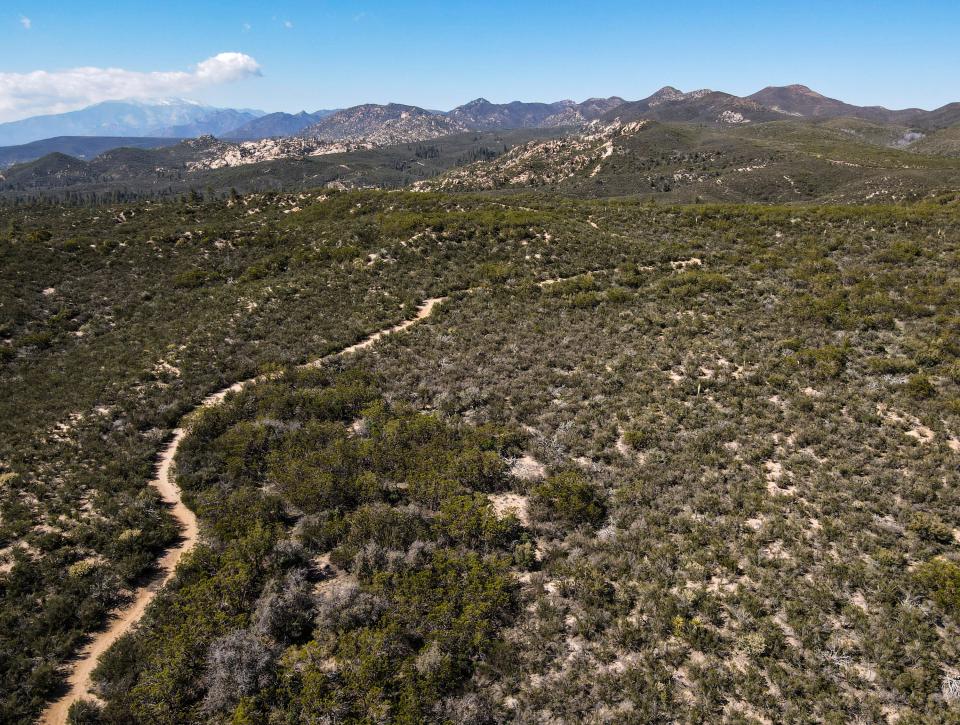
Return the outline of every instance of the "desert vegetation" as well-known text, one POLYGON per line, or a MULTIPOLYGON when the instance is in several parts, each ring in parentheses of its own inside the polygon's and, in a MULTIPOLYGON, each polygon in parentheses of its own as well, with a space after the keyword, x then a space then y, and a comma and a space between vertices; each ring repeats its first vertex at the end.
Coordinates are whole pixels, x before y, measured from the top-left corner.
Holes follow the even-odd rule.
POLYGON ((29 720, 57 690, 70 655, 144 576, 178 531, 146 483, 154 456, 180 417, 215 388, 268 370, 280 374, 193 418, 175 467, 188 504, 200 516, 202 542, 132 635, 118 641, 95 673, 99 699, 74 708, 75 722, 506 721, 945 721, 959 717, 957 492, 960 437, 959 218, 951 195, 909 205, 850 207, 670 206, 625 200, 583 201, 543 195, 486 196, 330 191, 91 207, 30 205, 0 210, 2 485, 0 492, 0 675, 4 684, 0 720, 29 720), (351 357, 308 370, 293 368, 410 316, 420 300, 449 296, 430 318, 351 357))
POLYGON ((506 460, 518 449, 519 436, 494 427, 452 426, 435 417, 385 403, 371 377, 356 369, 339 372, 314 369, 255 386, 220 409, 205 411, 190 424, 190 435, 177 460, 179 480, 204 525, 206 543, 181 570, 176 586, 155 605, 144 627, 117 646, 94 674, 109 700, 97 718, 112 722, 148 719, 172 723, 206 717, 261 721, 278 718, 307 721, 321 712, 349 721, 391 720, 417 722, 455 707, 460 687, 483 656, 495 649, 498 631, 516 611, 515 557, 530 565, 523 542, 529 538, 515 518, 498 519, 486 494, 512 487, 506 460))

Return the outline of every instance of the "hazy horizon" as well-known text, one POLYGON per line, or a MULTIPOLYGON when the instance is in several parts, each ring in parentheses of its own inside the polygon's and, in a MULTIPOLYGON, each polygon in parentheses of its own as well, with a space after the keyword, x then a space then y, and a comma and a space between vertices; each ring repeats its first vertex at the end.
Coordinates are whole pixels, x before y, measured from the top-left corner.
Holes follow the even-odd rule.
POLYGON ((190 4, 177 0, 153 8, 116 7, 94 1, 63 6, 46 0, 10 7, 0 18, 0 40, 8 50, 0 67, 0 122, 73 110, 105 100, 178 96, 216 106, 294 112, 392 101, 445 111, 480 96, 493 102, 577 100, 615 95, 636 101, 669 84, 686 91, 707 88, 745 96, 769 85, 803 84, 825 95, 859 105, 932 109, 960 99, 953 73, 960 63, 960 49, 952 40, 960 21, 960 6, 938 0, 917 3, 908 15, 890 1, 852 2, 840 7, 818 0, 803 7, 771 7, 769 3, 691 1, 666 7, 607 0, 585 6, 570 2, 511 4, 497 0, 482 7, 422 0, 399 7, 381 0, 318 6, 300 1, 263 6, 242 0, 227 7, 190 4))

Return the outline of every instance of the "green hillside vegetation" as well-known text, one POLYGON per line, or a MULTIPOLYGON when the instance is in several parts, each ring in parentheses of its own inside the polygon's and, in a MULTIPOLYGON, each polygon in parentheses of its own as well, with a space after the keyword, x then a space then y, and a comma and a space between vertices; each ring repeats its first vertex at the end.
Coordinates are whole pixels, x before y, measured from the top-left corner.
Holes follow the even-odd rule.
POLYGON ((154 148, 178 144, 178 139, 151 137, 113 137, 81 136, 61 136, 20 145, 0 147, 0 169, 19 163, 31 161, 55 152, 63 153, 79 158, 89 159, 111 149, 122 147, 154 148))
MULTIPOLYGON (((514 193, 510 196, 319 191, 92 207, 37 205, 5 208, 0 225, 0 420, 0 668, 2 721, 28 721, 56 691, 70 655, 145 574, 178 532, 148 482, 154 456, 182 415, 213 390, 264 371, 288 371, 194 420, 177 462, 178 480, 202 523, 202 541, 136 632, 115 645, 97 674, 105 709, 78 707, 78 722, 291 722, 324 715, 341 721, 540 722, 606 718, 611 721, 878 721, 894 713, 906 722, 960 718, 956 703, 960 502, 952 482, 960 459, 959 200, 950 194, 906 207, 675 205, 514 193), (417 302, 449 294, 432 317, 354 357, 310 371, 289 370, 411 316, 417 302), (512 465, 530 457, 546 469, 532 474, 512 465), (500 500, 519 506, 515 519, 496 507, 500 500)), ((713 143, 702 130, 653 128, 684 143, 713 143)))
MULTIPOLYGON (((567 150, 529 144, 493 160, 449 172, 421 184, 424 188, 461 191, 480 190, 537 189, 577 197, 627 197, 689 203, 699 202, 828 203, 899 203, 915 201, 960 189, 960 163, 954 158, 880 145, 877 135, 854 135, 840 129, 851 125, 862 130, 866 122, 837 119, 824 123, 781 121, 724 128, 707 125, 647 123, 638 129, 613 131, 591 142, 570 143, 567 150), (607 154, 605 138, 613 145, 607 154), (567 165, 566 174, 554 172, 567 165)), ((904 129, 897 128, 886 140, 903 137, 904 129)))
POLYGON ((515 518, 498 519, 485 495, 513 486, 504 459, 517 447, 517 436, 497 429, 452 426, 435 417, 391 407, 380 398, 373 380, 361 372, 308 371, 254 388, 221 410, 204 415, 191 426, 190 444, 177 460, 180 480, 201 517, 211 543, 196 552, 180 574, 177 587, 153 608, 148 625, 118 645, 96 674, 110 700, 101 717, 112 722, 150 720, 173 723, 206 718, 263 722, 270 715, 289 721, 309 721, 322 711, 340 720, 421 722, 453 706, 453 699, 481 659, 496 652, 498 630, 516 616, 515 564, 531 565, 529 537, 515 518), (350 424, 362 419, 363 431, 355 434, 350 424))
POLYGON ((161 149, 118 148, 86 162, 58 153, 0 171, 0 199, 10 202, 55 201, 79 204, 128 202, 145 199, 163 199, 191 193, 225 197, 234 189, 244 193, 321 188, 327 186, 351 188, 401 188, 450 168, 494 157, 515 144, 558 134, 556 130, 526 130, 461 134, 415 143, 296 159, 284 159, 212 170, 190 171, 188 167, 219 142, 208 138, 192 140, 161 149))
POLYGON ((598 126, 587 129, 532 129, 461 134, 416 143, 293 159, 284 159, 210 170, 190 170, 191 166, 217 150, 221 143, 207 137, 160 149, 117 148, 87 162, 58 153, 4 170, 0 179, 0 198, 19 203, 40 200, 80 204, 172 198, 185 194, 224 198, 232 192, 298 191, 305 189, 396 189, 418 184, 433 190, 480 191, 534 188, 579 198, 631 197, 671 202, 773 203, 907 203, 960 189, 960 169, 953 128, 922 133, 909 127, 842 117, 813 121, 795 119, 733 125, 645 122, 640 128, 611 133, 598 126), (604 143, 613 134, 612 153, 607 156, 604 143), (565 148, 550 147, 559 139, 567 139, 565 148), (591 163, 581 163, 584 152, 591 154, 591 163))
MULTIPOLYGON (((586 269, 594 253, 572 240, 545 258, 531 260, 517 240, 543 238, 548 223, 569 228, 567 214, 550 209, 534 212, 492 201, 377 193, 346 195, 333 193, 314 197, 263 196, 234 200, 104 208, 35 207, 6 211, 2 231, 2 348, 2 473, 0 547, 7 571, 0 580, 3 602, 0 656, 5 692, 0 719, 16 719, 34 711, 59 680, 55 670, 139 578, 176 534, 152 490, 145 488, 157 449, 185 410, 215 388, 265 370, 318 357, 406 317, 423 297, 481 284, 499 269, 526 270, 531 279, 586 269), (64 579, 68 567, 82 561, 83 576, 64 579), (442 233, 457 242, 446 245, 436 236, 442 233)), ((595 237, 599 253, 609 254, 613 244, 595 237)), ((592 228, 583 221, 575 223, 589 235, 592 228)))
POLYGON ((911 149, 923 154, 934 154, 951 157, 960 157, 960 125, 935 131, 919 141, 911 145, 911 149))
MULTIPOLYGON (((863 167, 889 169, 955 170, 957 166, 956 160, 932 154, 911 153, 911 149, 891 148, 892 144, 901 136, 899 128, 893 130, 894 138, 880 136, 882 126, 864 130, 864 121, 853 126, 859 131, 855 136, 831 124, 814 125, 789 121, 781 121, 738 130, 744 137, 762 140, 777 148, 788 148, 810 155, 859 165, 863 167)), ((850 124, 844 124, 843 128, 850 128, 850 124)))
POLYGON ((905 137, 911 131, 910 127, 894 124, 885 124, 872 122, 856 118, 840 117, 827 119, 817 123, 821 129, 839 132, 848 138, 852 137, 857 140, 885 147, 897 147, 910 139, 905 137))
POLYGON ((475 676, 473 692, 492 693, 493 721, 585 721, 601 710, 610 721, 877 722, 896 715, 907 721, 949 722, 958 716, 955 687, 958 581, 956 466, 960 463, 960 379, 957 360, 957 218, 955 209, 925 217, 882 208, 854 211, 698 207, 641 212, 638 205, 592 206, 592 219, 605 234, 619 235, 629 259, 580 281, 543 288, 502 286, 468 296, 410 334, 410 342, 369 353, 367 365, 384 383, 386 393, 419 408, 528 431, 527 448, 551 470, 565 470, 571 461, 609 496, 607 519, 597 534, 537 531, 543 567, 522 590, 523 614, 504 635, 514 654, 493 685, 475 676), (671 232, 650 231, 669 216, 671 232))

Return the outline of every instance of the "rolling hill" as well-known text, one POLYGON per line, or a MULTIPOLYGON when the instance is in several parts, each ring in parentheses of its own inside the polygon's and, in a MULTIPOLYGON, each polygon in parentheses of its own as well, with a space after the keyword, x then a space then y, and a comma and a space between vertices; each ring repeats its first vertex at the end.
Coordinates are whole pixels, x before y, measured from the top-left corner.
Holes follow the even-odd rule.
POLYGON ((108 150, 120 147, 153 148, 177 144, 182 139, 174 138, 152 137, 143 138, 131 137, 63 136, 10 147, 0 147, 0 170, 15 164, 28 162, 55 152, 66 154, 81 159, 90 159, 108 150))
POLYGON ((256 142, 232 143, 209 137, 187 140, 173 146, 157 149, 116 148, 87 161, 56 153, 28 163, 16 165, 0 172, 0 199, 58 199, 85 200, 168 196, 204 188, 223 194, 234 188, 244 191, 293 190, 328 186, 334 188, 399 188, 436 175, 448 169, 495 157, 517 144, 558 135, 555 129, 523 129, 503 132, 468 132, 431 140, 374 147, 339 142, 323 143, 301 138, 272 139, 256 142))
MULTIPOLYGON (((960 163, 955 159, 884 147, 819 124, 795 120, 719 127, 707 125, 664 123, 643 119, 625 122, 618 119, 608 123, 596 123, 586 131, 518 146, 497 158, 450 170, 437 178, 416 183, 416 189, 436 191, 484 191, 514 189, 536 189, 583 197, 630 196, 688 202, 702 201, 801 203, 818 202, 854 203, 910 200, 960 188, 960 163)), ((663 105, 678 103, 668 99, 663 105)))

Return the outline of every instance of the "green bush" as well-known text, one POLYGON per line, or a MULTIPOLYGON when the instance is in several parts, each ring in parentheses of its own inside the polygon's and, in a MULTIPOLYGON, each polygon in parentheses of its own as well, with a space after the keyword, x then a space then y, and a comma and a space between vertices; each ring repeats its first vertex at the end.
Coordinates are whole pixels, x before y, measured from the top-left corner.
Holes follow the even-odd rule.
POLYGON ((920 400, 932 398, 936 393, 936 389, 927 375, 920 373, 911 376, 904 386, 904 391, 911 397, 920 400))
POLYGON ((908 358, 898 357, 900 358, 873 357, 867 360, 867 365, 870 371, 877 374, 896 375, 915 373, 918 368, 917 363, 908 358))
POLYGON ((582 525, 599 526, 606 516, 606 507, 603 496, 599 489, 576 471, 568 471, 550 477, 533 489, 530 502, 533 511, 538 517, 575 526, 582 525))
POLYGON ((821 348, 804 348, 797 351, 795 355, 787 359, 794 365, 809 369, 817 379, 838 378, 844 371, 848 362, 849 350, 847 346, 828 345, 821 348))
POLYGON ((439 513, 434 522, 434 526, 438 536, 467 548, 482 551, 488 551, 500 548, 508 548, 520 533, 519 521, 511 517, 499 519, 487 497, 481 494, 453 496, 443 502, 439 513))
POLYGON ((694 269, 682 271, 664 278, 661 283, 662 287, 677 297, 688 298, 707 293, 719 293, 729 290, 733 285, 731 279, 723 274, 694 269))
POLYGON ((102 717, 102 708, 96 703, 90 700, 83 699, 72 704, 69 709, 68 716, 68 722, 72 725, 98 725, 103 722, 102 717))
POLYGON ((916 512, 911 517, 906 529, 913 532, 921 539, 927 541, 946 544, 954 541, 952 528, 937 515, 924 512, 916 512))
POLYGON ((960 566, 948 560, 937 558, 919 565, 913 573, 914 580, 928 596, 947 612, 955 616, 960 616, 960 566))
POLYGON ((596 307, 603 301, 603 297, 598 292, 591 292, 580 292, 574 295, 570 301, 570 306, 581 309, 590 309, 596 307))
POLYGON ((198 269, 193 269, 177 274, 173 279, 174 286, 179 288, 188 289, 199 288, 215 280, 217 276, 209 271, 198 269))
POLYGON ((632 448, 638 451, 646 450, 650 445, 656 439, 648 428, 643 428, 631 426, 624 431, 623 438, 625 443, 632 448))

